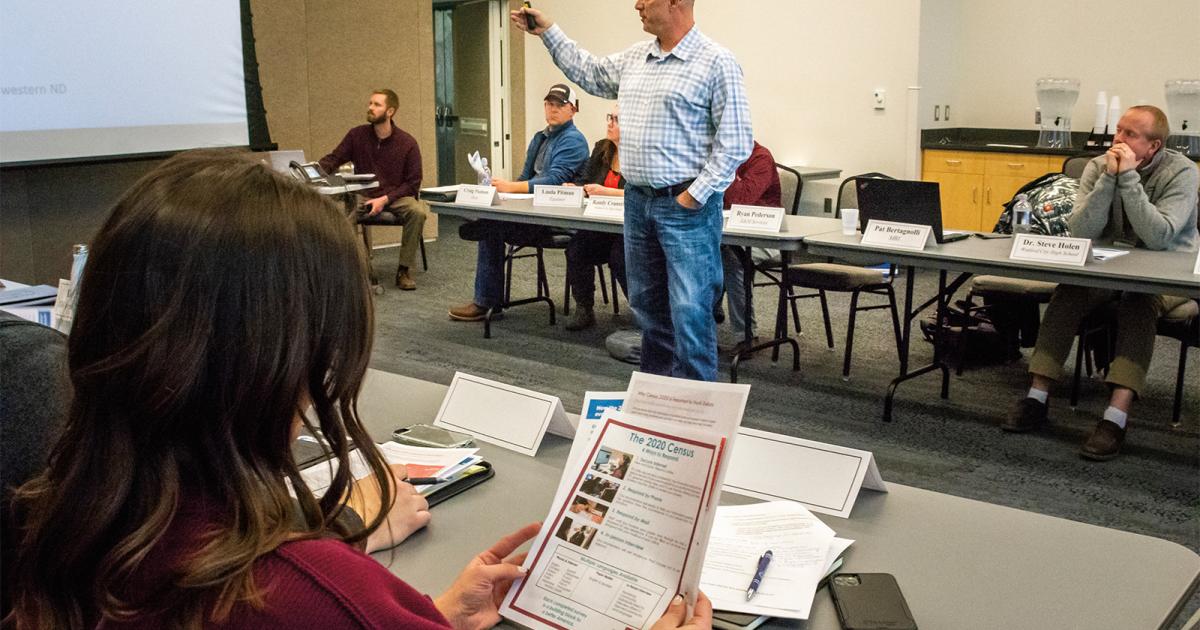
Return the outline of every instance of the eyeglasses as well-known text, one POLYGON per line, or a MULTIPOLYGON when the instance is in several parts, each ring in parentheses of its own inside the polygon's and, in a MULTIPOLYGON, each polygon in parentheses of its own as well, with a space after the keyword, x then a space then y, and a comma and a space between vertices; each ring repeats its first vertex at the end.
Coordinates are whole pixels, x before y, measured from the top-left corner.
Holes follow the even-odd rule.
POLYGON ((619 116, 615 114, 607 114, 606 117, 607 123, 612 124, 619 124, 619 116))

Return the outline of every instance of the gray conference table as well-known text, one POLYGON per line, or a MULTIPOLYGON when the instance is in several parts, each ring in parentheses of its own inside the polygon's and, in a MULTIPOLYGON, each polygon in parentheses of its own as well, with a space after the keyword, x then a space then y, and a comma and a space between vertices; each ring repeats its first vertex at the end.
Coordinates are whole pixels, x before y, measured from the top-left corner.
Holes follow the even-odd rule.
MULTIPOLYGON (((574 230, 587 230, 618 234, 623 233, 623 220, 584 216, 584 209, 534 206, 532 199, 509 199, 488 207, 430 200, 426 199, 434 213, 463 217, 470 220, 487 219, 574 230)), ((780 250, 783 269, 790 263, 790 256, 803 248, 803 240, 811 236, 840 229, 840 220, 831 218, 786 215, 779 233, 768 233, 746 230, 724 229, 722 235, 722 244, 732 246, 744 268, 742 289, 745 293, 746 311, 752 307, 753 263, 749 248, 780 250)), ((745 332, 746 347, 732 357, 730 370, 732 382, 736 382, 738 366, 741 359, 761 350, 787 344, 792 348, 793 370, 799 371, 799 344, 789 336, 772 339, 750 346, 751 332, 748 326, 745 332)), ((490 311, 485 318, 485 337, 490 337, 490 311)), ((780 308, 776 315, 777 320, 787 315, 780 308)), ((778 288, 782 294, 788 289, 781 282, 778 288)), ((521 300, 513 304, 526 303, 531 300, 521 300)), ((777 321, 777 330, 784 329, 777 321)), ((542 301, 535 297, 532 301, 542 301)))
MULTIPOLYGON (((984 628, 1036 630, 1069 628, 1106 629, 1162 628, 1170 623, 1200 582, 1200 557, 1188 549, 1168 541, 932 492, 892 483, 888 494, 863 491, 849 519, 818 515, 841 536, 857 540, 846 553, 842 572, 886 572, 895 575, 921 630, 984 628)), ((446 588, 471 558, 507 533, 545 517, 571 444, 566 440, 548 435, 535 458, 481 443, 481 452, 496 468, 495 478, 432 508, 433 523, 396 548, 373 556, 415 587, 434 596, 446 588)), ((447 387, 371 369, 358 408, 373 438, 386 441, 396 426, 433 421, 447 387)), ((774 621, 768 627, 834 630, 840 627, 827 590, 817 592, 809 622, 774 621)), ((725 493, 723 503, 742 503, 749 499, 725 493)))
POLYGON ((931 244, 922 251, 909 251, 861 243, 862 234, 844 235, 837 231, 804 238, 804 249, 810 255, 831 256, 853 261, 877 261, 881 256, 889 262, 906 267, 907 279, 902 323, 899 374, 889 385, 884 404, 883 419, 890 422, 896 389, 901 383, 934 371, 942 372, 941 398, 949 397, 949 369, 941 355, 941 344, 934 344, 934 357, 931 364, 909 371, 909 358, 912 322, 926 307, 936 306, 938 321, 943 321, 943 314, 954 294, 973 274, 988 274, 1114 290, 1169 294, 1200 299, 1200 276, 1192 273, 1197 253, 1156 251, 1135 248, 1124 255, 1101 262, 1090 260, 1082 267, 1043 264, 1009 259, 1012 238, 984 239, 974 237, 945 244, 931 244), (915 271, 918 267, 939 271, 939 287, 936 295, 917 307, 912 306, 915 271), (960 274, 952 282, 947 282, 947 272, 960 274))

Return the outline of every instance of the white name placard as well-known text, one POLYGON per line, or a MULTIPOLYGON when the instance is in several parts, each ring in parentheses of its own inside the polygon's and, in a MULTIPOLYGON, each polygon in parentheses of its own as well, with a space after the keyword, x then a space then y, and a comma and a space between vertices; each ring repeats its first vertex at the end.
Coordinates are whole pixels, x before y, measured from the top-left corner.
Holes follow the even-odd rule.
POLYGON ((813 511, 848 518, 861 488, 888 492, 871 452, 838 446, 742 427, 738 431, 731 460, 724 481, 723 490, 769 500, 792 500, 803 504, 813 511))
POLYGON ((923 251, 932 238, 932 230, 930 226, 874 220, 869 220, 865 229, 861 242, 865 244, 916 251, 923 251))
POLYGON ((480 440, 534 457, 547 430, 565 437, 572 437, 578 422, 577 416, 573 424, 564 411, 561 400, 557 397, 458 372, 454 377, 433 424, 449 429, 468 433, 480 440))
POLYGON ((574 186, 557 186, 535 185, 534 190, 533 206, 579 208, 583 207, 585 197, 582 187, 574 186))
POLYGON ((730 209, 730 214, 726 228, 731 229, 740 229, 776 233, 780 231, 785 213, 784 207, 779 208, 733 204, 730 209))
POLYGON ((455 201, 460 204, 478 206, 492 206, 496 204, 498 200, 497 189, 493 186, 468 185, 464 184, 459 189, 455 201))
POLYGON ((584 216, 598 218, 623 220, 624 216, 624 197, 616 196, 594 196, 587 199, 587 203, 584 212, 584 216))
POLYGON ((1049 236, 1024 233, 1014 235, 1014 240, 1009 259, 1059 265, 1084 266, 1090 255, 1091 239, 1049 236))
POLYGON ((1197 275, 1200 275, 1200 253, 1198 253, 1196 263, 1194 268, 1193 273, 1197 275))

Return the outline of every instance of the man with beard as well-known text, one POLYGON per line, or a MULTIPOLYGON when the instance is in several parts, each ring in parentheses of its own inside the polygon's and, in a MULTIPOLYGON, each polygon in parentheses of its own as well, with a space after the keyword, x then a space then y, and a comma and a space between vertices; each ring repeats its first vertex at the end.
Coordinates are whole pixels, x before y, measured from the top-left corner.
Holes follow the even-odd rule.
POLYGON ((402 226, 403 232, 399 257, 400 262, 395 281, 397 287, 403 290, 413 290, 417 287, 409 271, 414 267, 428 213, 416 200, 422 177, 422 166, 419 148, 413 136, 397 127, 392 120, 399 104, 397 94, 389 89, 379 89, 372 93, 368 105, 367 124, 352 128, 333 152, 320 160, 321 167, 327 172, 333 172, 344 163, 353 162, 357 173, 374 173, 379 182, 378 196, 366 199, 363 204, 363 216, 372 217, 380 215, 402 226))

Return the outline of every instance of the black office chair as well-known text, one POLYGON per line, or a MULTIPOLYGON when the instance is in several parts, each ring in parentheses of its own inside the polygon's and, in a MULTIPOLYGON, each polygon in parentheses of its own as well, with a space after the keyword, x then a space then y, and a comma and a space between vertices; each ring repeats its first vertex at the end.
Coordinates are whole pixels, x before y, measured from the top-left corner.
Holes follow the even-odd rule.
POLYGON ((1176 308, 1160 317, 1158 324, 1158 335, 1174 338, 1180 342, 1180 347, 1172 412, 1172 426, 1180 425, 1188 348, 1200 347, 1200 300, 1193 299, 1176 308))
MULTIPOLYGON (((804 182, 799 172, 792 168, 775 162, 775 167, 780 178, 781 194, 781 201, 784 207, 790 215, 797 215, 799 211, 804 182)), ((753 286, 758 287, 772 286, 777 287, 782 284, 781 261, 773 258, 755 266, 756 272, 765 276, 768 280, 755 282, 753 286)), ((799 329, 798 313, 794 313, 797 329, 799 329)), ((794 301, 792 307, 795 312, 794 301)))
POLYGON ((794 215, 798 214, 803 187, 804 182, 799 172, 787 166, 775 162, 775 167, 779 175, 781 188, 781 199, 789 214, 794 215))
MULTIPOLYGON (((789 285, 785 294, 781 295, 779 309, 790 307, 796 331, 801 331, 796 300, 815 297, 820 299, 827 344, 830 349, 834 348, 830 317, 826 292, 847 292, 851 294, 851 298, 843 366, 843 379, 849 377, 857 312, 886 308, 890 310, 898 357, 902 345, 899 319, 892 279, 894 269, 889 268, 885 277, 878 268, 868 268, 829 261, 824 263, 804 263, 790 265, 784 277, 784 282, 789 285), (886 303, 859 306, 859 298, 863 293, 887 297, 886 303), (792 287, 815 290, 815 293, 793 294, 792 287)), ((839 188, 836 212, 839 218, 842 208, 857 207, 856 189, 855 185, 859 179, 876 178, 893 179, 881 173, 868 173, 845 179, 839 188)), ((776 330, 776 338, 783 338, 786 330, 776 330)), ((786 317, 780 317, 780 324, 786 327, 786 317)))

